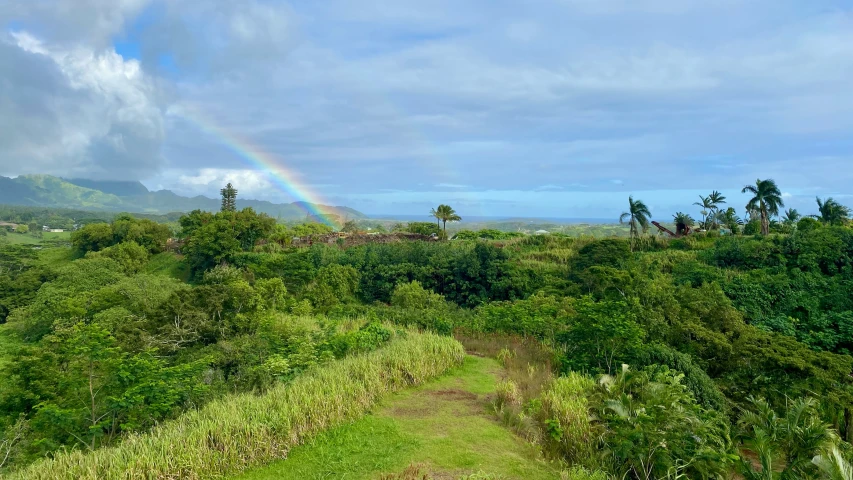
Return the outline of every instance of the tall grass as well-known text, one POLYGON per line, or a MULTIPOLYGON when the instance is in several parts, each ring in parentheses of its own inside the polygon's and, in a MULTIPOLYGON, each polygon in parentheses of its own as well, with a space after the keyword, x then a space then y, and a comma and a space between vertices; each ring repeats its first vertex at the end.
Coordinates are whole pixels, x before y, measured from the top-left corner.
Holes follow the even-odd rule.
POLYGON ((314 368, 289 383, 275 387, 262 396, 247 394, 229 396, 211 403, 199 410, 190 412, 145 434, 129 436, 119 446, 90 452, 78 451, 65 452, 10 475, 8 479, 197 479, 218 477, 286 457, 290 449, 323 430, 360 417, 385 394, 422 383, 463 362, 464 348, 453 339, 432 334, 410 334, 377 351, 314 368))
POLYGON ((593 379, 572 371, 568 376, 558 377, 541 396, 543 422, 548 434, 546 438, 552 452, 572 464, 578 463, 588 467, 594 466, 598 441, 598 431, 592 420, 587 396, 592 390, 595 384, 593 379))

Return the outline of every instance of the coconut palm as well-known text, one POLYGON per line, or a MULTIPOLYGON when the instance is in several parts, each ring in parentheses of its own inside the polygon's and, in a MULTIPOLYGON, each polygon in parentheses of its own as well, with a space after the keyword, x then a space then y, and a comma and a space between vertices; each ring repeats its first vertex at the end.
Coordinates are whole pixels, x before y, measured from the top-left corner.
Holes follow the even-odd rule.
POLYGON ((447 205, 442 204, 437 207, 438 208, 433 210, 433 216, 434 216, 443 223, 443 228, 446 233, 446 223, 451 222, 462 221, 461 217, 457 214, 453 208, 447 205))
POLYGON ((711 224, 712 228, 717 228, 721 223, 725 223, 724 221, 720 221, 721 216, 720 205, 726 203, 726 197, 719 192, 715 190, 707 197, 710 202, 711 206, 711 224))
POLYGON ((628 223, 630 228, 631 247, 633 250, 634 239, 639 237, 639 231, 641 227, 643 234, 649 229, 649 220, 651 214, 647 206, 640 200, 635 201, 632 196, 629 196, 629 210, 621 214, 620 219, 620 224, 628 223))
POLYGON ((819 219, 822 223, 830 225, 839 225, 844 223, 850 216, 851 212, 850 208, 840 204, 831 197, 830 197, 823 201, 818 197, 816 200, 820 214, 812 217, 819 219))
POLYGON ((801 217, 801 215, 796 209, 790 208, 785 211, 782 219, 784 224, 791 225, 795 224, 801 217))
POLYGON ((703 216, 702 227, 707 229, 707 217, 709 213, 713 211, 714 205, 709 197, 702 197, 700 194, 700 202, 694 202, 693 206, 694 205, 699 206, 703 209, 701 212, 703 216))
POLYGON ((770 179, 765 180, 757 179, 755 185, 747 185, 743 187, 742 193, 751 193, 753 196, 746 205, 748 211, 757 210, 761 223, 761 233, 766 236, 769 232, 769 221, 770 217, 778 215, 780 207, 784 207, 784 203, 782 199, 782 195, 774 180, 770 179))
POLYGON ((710 194, 708 198, 713 206, 713 209, 718 210, 720 205, 726 203, 726 197, 719 192, 715 190, 710 194))
POLYGON ((436 210, 438 209, 432 208, 429 215, 437 219, 437 225, 441 226, 440 225, 441 218, 439 212, 436 210))

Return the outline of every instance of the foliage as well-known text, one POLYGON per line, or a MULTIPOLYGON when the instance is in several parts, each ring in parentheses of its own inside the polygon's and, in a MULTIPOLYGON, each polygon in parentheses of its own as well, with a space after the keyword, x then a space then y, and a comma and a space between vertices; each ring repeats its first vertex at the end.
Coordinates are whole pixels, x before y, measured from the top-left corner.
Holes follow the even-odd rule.
POLYGON ((649 227, 649 220, 651 214, 647 206, 640 200, 634 200, 633 196, 629 196, 629 208, 627 212, 622 213, 619 219, 620 223, 625 223, 626 219, 630 229, 630 234, 632 241, 631 245, 633 249, 633 240, 639 236, 640 228, 645 234, 649 227))
POLYGON ((728 464, 733 458, 727 425, 720 416, 699 406, 688 390, 681 382, 681 376, 663 367, 649 367, 641 371, 633 371, 624 366, 617 376, 603 376, 595 395, 596 412, 606 428, 607 453, 618 478, 632 478, 646 480, 684 476, 688 478, 720 478, 725 474, 728 464))
POLYGON ((583 371, 613 373, 621 363, 634 356, 642 344, 646 333, 637 321, 634 313, 627 303, 608 301, 596 303, 586 296, 573 306, 576 313, 567 332, 556 337, 569 349, 564 365, 569 369, 583 371))
POLYGON ((526 236, 522 233, 518 232, 508 232, 492 229, 483 229, 478 231, 464 230, 459 231, 454 235, 454 239, 463 240, 475 240, 479 239, 496 240, 504 240, 523 237, 526 236))
POLYGON ((440 295, 425 289, 421 285, 417 280, 406 284, 399 284, 394 290, 391 296, 391 304, 402 308, 423 309, 427 309, 440 307, 444 305, 445 299, 440 295))
POLYGON ((437 235, 442 231, 439 226, 430 222, 410 222, 406 225, 405 230, 412 233, 429 236, 434 234, 437 235))
POLYGON ((277 386, 263 395, 231 395, 156 428, 149 434, 128 437, 119 446, 88 452, 78 450, 62 453, 10 475, 10 479, 74 478, 83 479, 110 479, 142 476, 155 477, 207 478, 236 472, 251 466, 286 456, 289 450, 325 429, 357 418, 374 405, 383 394, 422 383, 461 363, 464 353, 461 345, 449 338, 412 333, 405 339, 399 340, 378 351, 316 368, 288 384, 277 386))
POLYGON ((551 453, 566 460, 571 464, 577 464, 593 468, 597 466, 598 456, 597 452, 603 432, 593 419, 589 397, 596 384, 591 377, 572 372, 566 376, 558 377, 541 395, 541 417, 545 432, 545 444, 551 453))
POLYGON ((228 211, 233 212, 237 211, 236 204, 237 191, 230 182, 220 191, 221 195, 221 206, 220 210, 224 212, 228 211))
POLYGON ((756 455, 760 470, 747 458, 741 458, 738 464, 739 471, 747 480, 766 480, 796 478, 801 479, 818 478, 818 465, 829 466, 824 462, 811 461, 826 451, 831 451, 837 439, 835 432, 820 420, 816 408, 818 403, 811 399, 800 399, 792 402, 782 416, 779 416, 765 400, 750 398, 750 407, 743 411, 738 422, 743 447, 756 455))
POLYGON ((155 254, 163 251, 171 232, 168 227, 147 219, 138 219, 126 214, 120 214, 110 224, 102 223, 91 223, 72 233, 71 240, 74 247, 81 253, 96 252, 111 246, 126 242, 133 242, 143 247, 150 253, 155 254))
POLYGON ((182 249, 193 272, 196 276, 219 263, 230 260, 232 256, 242 251, 251 251, 258 241, 272 233, 275 223, 274 219, 264 214, 257 214, 250 207, 239 211, 228 210, 212 214, 206 212, 194 211, 180 219, 182 234, 188 239, 182 249))
POLYGON ((443 223, 444 231, 446 231, 446 226, 447 222, 457 222, 463 219, 457 214, 453 208, 448 205, 442 204, 435 209, 431 210, 430 214, 439 221, 443 223))
POLYGON ((831 196, 824 200, 817 198, 816 201, 818 206, 819 214, 816 218, 826 225, 843 225, 849 218, 851 214, 851 209, 835 201, 831 196))

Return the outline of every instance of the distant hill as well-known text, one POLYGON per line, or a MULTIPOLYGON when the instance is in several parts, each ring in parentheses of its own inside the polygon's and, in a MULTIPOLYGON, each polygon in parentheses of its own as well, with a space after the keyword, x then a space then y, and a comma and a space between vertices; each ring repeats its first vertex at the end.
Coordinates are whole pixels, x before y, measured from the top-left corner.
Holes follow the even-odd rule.
MULTIPOLYGON (((4 204, 89 210, 118 211, 140 213, 163 214, 173 212, 187 212, 197 209, 211 211, 220 210, 220 200, 202 196, 184 197, 167 190, 151 192, 139 182, 100 181, 81 179, 64 179, 48 175, 23 175, 13 179, 0 176, 0 203, 4 204)), ((250 207, 255 210, 283 220, 300 220, 306 218, 306 206, 304 202, 285 204, 277 204, 267 201, 238 199, 238 208, 250 207)), ((341 217, 353 219, 366 218, 364 214, 348 207, 317 205, 320 211, 341 217)))
POLYGON ((104 181, 84 179, 62 179, 69 183, 82 187, 100 191, 104 193, 112 194, 121 197, 139 195, 145 195, 150 192, 141 182, 135 181, 104 181))

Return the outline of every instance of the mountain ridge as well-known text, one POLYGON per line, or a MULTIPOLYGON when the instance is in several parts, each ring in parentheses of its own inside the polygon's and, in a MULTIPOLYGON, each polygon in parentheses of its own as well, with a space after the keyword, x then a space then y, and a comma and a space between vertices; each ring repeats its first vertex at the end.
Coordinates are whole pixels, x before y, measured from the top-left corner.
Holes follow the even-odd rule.
MULTIPOLYGON (((119 211, 162 214, 174 212, 188 212, 196 209, 214 211, 220 209, 220 200, 200 195, 193 197, 184 197, 169 190, 149 191, 141 182, 104 181, 85 179, 66 179, 44 174, 30 174, 12 178, 0 176, 0 203, 15 205, 70 208, 86 210, 119 211)), ((306 201, 286 204, 278 204, 264 200, 238 199, 239 208, 250 207, 259 212, 284 220, 299 220, 308 217, 306 201)), ((367 218, 365 214, 349 207, 310 204, 312 209, 343 218, 367 218)))

